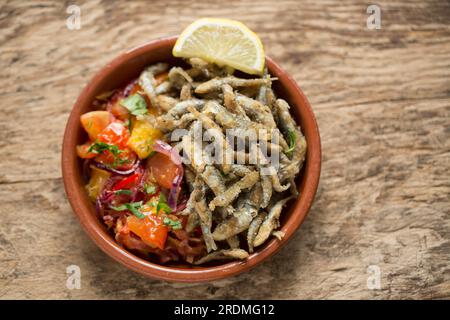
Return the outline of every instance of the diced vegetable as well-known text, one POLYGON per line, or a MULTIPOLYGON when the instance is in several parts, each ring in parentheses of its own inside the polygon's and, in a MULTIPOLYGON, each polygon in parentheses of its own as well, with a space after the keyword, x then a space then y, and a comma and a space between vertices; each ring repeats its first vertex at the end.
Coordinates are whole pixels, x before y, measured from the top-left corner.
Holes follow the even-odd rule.
POLYGON ((138 156, 141 159, 147 158, 153 150, 152 146, 156 140, 161 138, 162 134, 160 130, 155 129, 149 124, 145 121, 137 120, 134 124, 130 139, 128 141, 128 145, 138 156))
POLYGON ((125 107, 121 105, 119 101, 118 101, 111 105, 111 113, 117 118, 123 121, 128 119, 130 118, 130 114, 129 110, 125 107))
POLYGON ((113 95, 108 103, 107 109, 118 119, 125 121, 129 119, 131 114, 129 110, 124 106, 121 103, 127 96, 132 95, 139 91, 140 87, 137 80, 134 80, 127 85, 123 90, 117 92, 113 95))
POLYGON ((102 132, 98 136, 99 141, 118 146, 121 149, 126 148, 129 137, 128 129, 122 122, 116 121, 106 126, 102 132))
MULTIPOLYGON (((184 171, 181 158, 177 149, 164 142, 160 140, 156 140, 153 147, 156 152, 165 156, 169 158, 173 165, 175 165, 177 169, 171 169, 171 173, 175 173, 175 177, 168 176, 169 179, 171 179, 171 183, 168 200, 168 204, 171 209, 176 210, 178 206, 178 197, 180 192, 182 179, 183 179, 184 171)), ((159 170, 155 170, 156 173, 159 170)))
POLYGON ((91 166, 91 174, 90 179, 87 185, 86 184, 86 189, 89 197, 93 202, 96 199, 111 174, 108 172, 97 168, 93 166, 91 166))
POLYGON ((160 153, 157 153, 148 159, 147 163, 147 167, 149 171, 159 185, 165 188, 170 189, 174 180, 179 174, 179 167, 171 161, 171 158, 164 154, 160 153))
POLYGON ((95 158, 95 161, 99 162, 99 163, 116 170, 115 172, 121 174, 126 174, 127 170, 132 169, 136 161, 136 157, 135 153, 128 149, 125 149, 116 156, 110 152, 106 151, 95 158), (125 171, 125 173, 120 173, 117 171, 125 171))
POLYGON ((91 142, 86 142, 86 143, 76 146, 76 150, 77 154, 80 158, 86 159, 90 159, 95 157, 97 154, 93 152, 90 152, 90 151, 92 144, 91 142))
POLYGON ((98 137, 90 151, 98 152, 98 156, 94 159, 100 163, 122 169, 130 168, 136 160, 136 154, 126 146, 129 139, 129 133, 127 127, 121 122, 117 121, 109 124, 98 136, 98 137))
POLYGON ((135 216, 129 216, 127 220, 127 225, 130 231, 131 231, 141 238, 143 242, 150 246, 154 248, 156 247, 162 250, 164 249, 168 231, 168 227, 163 224, 163 218, 152 214, 151 214, 141 219, 135 216))
POLYGON ((124 189, 130 189, 135 186, 141 175, 140 173, 135 173, 125 178, 115 184, 112 189, 114 191, 124 189))
POLYGON ((104 153, 106 151, 110 152, 112 154, 116 157, 123 151, 119 149, 117 145, 111 144, 110 144, 96 140, 96 142, 95 142, 89 146, 88 152, 96 155, 104 153))
POLYGON ((90 140, 94 141, 101 132, 109 125, 110 121, 110 115, 108 111, 93 111, 84 114, 79 118, 83 127, 88 134, 90 140))

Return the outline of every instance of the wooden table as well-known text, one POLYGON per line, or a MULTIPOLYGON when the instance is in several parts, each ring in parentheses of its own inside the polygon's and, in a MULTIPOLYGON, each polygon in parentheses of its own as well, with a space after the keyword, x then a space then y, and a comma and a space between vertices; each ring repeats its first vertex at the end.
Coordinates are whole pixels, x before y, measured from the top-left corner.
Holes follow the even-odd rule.
POLYGON ((360 0, 349 1, 227 1, 207 1, 191 3, 179 1, 73 1, 81 7, 81 30, 69 30, 66 26, 66 5, 59 1, 0 1, 0 96, 1 100, 0 141, 0 298, 104 299, 109 298, 177 299, 248 298, 341 299, 450 298, 450 3, 443 1, 377 1, 381 9, 381 30, 369 30, 366 25, 368 2, 360 0), (241 20, 260 35, 268 54, 292 74, 310 100, 318 120, 323 146, 322 176, 315 202, 306 221, 293 238, 277 255, 250 272, 226 280, 196 285, 172 284, 148 279, 124 268, 100 251, 87 236, 71 211, 63 189, 60 166, 61 141, 66 121, 72 106, 82 88, 98 69, 123 51, 155 38, 178 33, 193 20, 206 16, 230 17, 241 20), (73 264, 81 267, 81 289, 66 289, 66 267, 73 264), (379 270, 381 280, 379 290, 371 282, 379 270))

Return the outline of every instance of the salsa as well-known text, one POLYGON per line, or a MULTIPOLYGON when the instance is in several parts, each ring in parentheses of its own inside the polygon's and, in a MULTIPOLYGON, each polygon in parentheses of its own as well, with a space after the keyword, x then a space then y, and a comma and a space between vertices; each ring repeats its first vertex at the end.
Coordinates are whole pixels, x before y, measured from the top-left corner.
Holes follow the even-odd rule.
MULTIPOLYGON (((181 161, 173 161, 172 147, 162 140, 163 133, 139 117, 148 113, 159 114, 158 110, 153 107, 135 79, 123 88, 98 97, 93 106, 99 109, 83 114, 80 118, 81 124, 87 134, 88 140, 76 148, 77 155, 84 160, 89 178, 86 185, 87 194, 95 206, 100 219, 104 222, 119 244, 141 256, 162 263, 173 261, 183 261, 192 262, 197 257, 205 254, 206 249, 198 228, 186 232, 186 217, 179 214, 186 204, 186 194, 183 183, 183 169, 181 161)), ((162 72, 155 77, 157 84, 167 79, 167 72, 162 72)))

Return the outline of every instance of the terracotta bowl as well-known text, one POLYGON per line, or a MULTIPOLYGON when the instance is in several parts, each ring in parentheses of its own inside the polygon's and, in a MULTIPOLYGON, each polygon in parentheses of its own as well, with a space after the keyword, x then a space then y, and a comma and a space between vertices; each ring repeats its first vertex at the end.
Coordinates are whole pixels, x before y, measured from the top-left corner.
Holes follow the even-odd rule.
POLYGON ((267 57, 267 65, 271 74, 280 80, 274 82, 274 88, 278 96, 287 100, 291 106, 292 113, 301 127, 306 138, 308 147, 306 157, 306 164, 297 180, 297 184, 300 195, 289 207, 284 210, 281 220, 281 230, 285 232, 285 237, 280 241, 273 238, 268 241, 262 246, 245 261, 235 261, 212 266, 201 267, 179 266, 164 266, 141 259, 119 245, 97 217, 93 206, 85 193, 81 162, 77 157, 75 150, 76 145, 85 142, 86 136, 79 122, 80 115, 91 110, 91 105, 95 97, 101 93, 124 85, 132 79, 137 77, 144 67, 156 62, 165 61, 171 63, 178 63, 171 53, 177 37, 171 37, 154 41, 128 51, 118 57, 99 71, 81 93, 74 106, 66 126, 62 151, 62 170, 65 189, 70 203, 85 230, 95 243, 107 254, 130 269, 156 279, 180 282, 202 282, 220 279, 241 273, 254 267, 277 252, 291 237, 304 220, 312 203, 318 185, 321 165, 321 149, 319 132, 313 112, 307 99, 294 80, 271 59, 267 57))

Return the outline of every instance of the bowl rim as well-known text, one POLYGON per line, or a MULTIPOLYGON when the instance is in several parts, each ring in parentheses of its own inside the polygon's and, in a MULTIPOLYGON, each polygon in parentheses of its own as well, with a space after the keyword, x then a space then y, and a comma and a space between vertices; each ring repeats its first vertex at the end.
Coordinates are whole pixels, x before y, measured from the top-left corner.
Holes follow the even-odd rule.
POLYGON ((101 228, 101 223, 96 216, 92 215, 90 205, 82 200, 84 190, 72 176, 77 173, 73 162, 77 137, 73 134, 71 129, 79 125, 79 112, 85 104, 91 103, 89 98, 95 89, 114 69, 130 60, 138 57, 156 49, 174 45, 177 36, 156 39, 126 51, 115 58, 99 70, 86 85, 78 97, 72 109, 65 128, 61 157, 62 175, 66 194, 73 211, 85 231, 103 252, 131 270, 155 279, 177 282, 191 283, 213 281, 240 274, 253 268, 279 251, 287 242, 303 222, 312 204, 319 182, 321 167, 321 145, 318 125, 311 107, 306 97, 292 77, 270 58, 266 56, 266 63, 272 75, 282 78, 285 88, 296 102, 294 106, 302 116, 307 127, 302 126, 302 130, 308 142, 307 157, 307 162, 303 169, 304 175, 301 183, 305 185, 302 194, 295 199, 291 215, 282 227, 286 235, 280 240, 272 239, 263 247, 253 253, 245 261, 233 261, 216 266, 194 269, 163 266, 140 258, 119 245, 116 241, 101 228))

